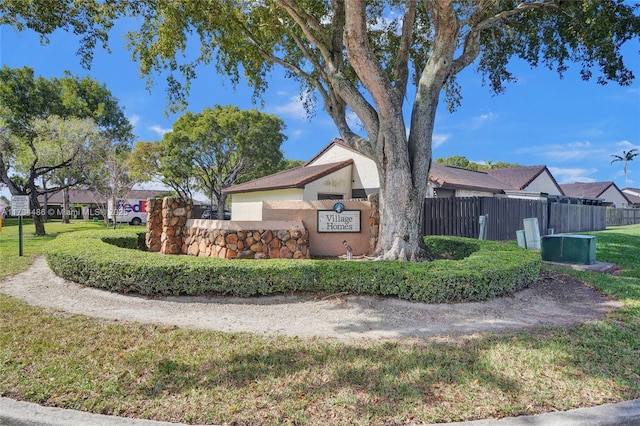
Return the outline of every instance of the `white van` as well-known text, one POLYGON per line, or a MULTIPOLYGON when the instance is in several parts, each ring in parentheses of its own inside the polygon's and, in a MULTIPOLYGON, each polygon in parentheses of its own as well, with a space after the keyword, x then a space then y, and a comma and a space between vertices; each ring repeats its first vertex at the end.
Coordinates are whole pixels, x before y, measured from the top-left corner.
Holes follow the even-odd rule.
MULTIPOLYGON (((127 199, 125 200, 118 200, 116 203, 116 218, 117 222, 124 222, 133 225, 138 225, 146 223, 147 219, 147 199, 127 199)), ((112 222, 113 216, 113 201, 108 201, 108 216, 109 222, 112 222)))

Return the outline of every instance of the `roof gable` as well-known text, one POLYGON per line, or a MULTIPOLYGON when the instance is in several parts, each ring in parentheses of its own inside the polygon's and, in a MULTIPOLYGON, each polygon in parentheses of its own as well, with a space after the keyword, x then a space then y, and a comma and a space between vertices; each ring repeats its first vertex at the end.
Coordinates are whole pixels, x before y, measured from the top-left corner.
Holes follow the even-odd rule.
POLYGON ((310 166, 328 152, 332 148, 337 145, 358 154, 363 155, 347 144, 343 139, 339 138, 335 138, 323 148, 304 165, 306 166, 310 166))
POLYGON ((338 163, 333 163, 317 165, 305 165, 283 171, 244 183, 232 186, 223 190, 223 193, 228 194, 281 189, 302 188, 308 183, 341 169, 349 165, 353 164, 353 160, 349 159, 338 163))
MULTIPOLYGON (((490 169, 485 171, 491 176, 505 183, 512 189, 523 190, 548 168, 543 165, 538 165, 536 166, 527 166, 499 169, 490 169)), ((554 178, 553 181, 557 184, 554 178)))
POLYGON ((625 199, 630 203, 633 204, 631 198, 632 194, 625 193, 624 191, 621 191, 613 181, 607 181, 603 182, 580 182, 569 184, 565 184, 561 185, 566 196, 581 197, 602 198, 602 195, 610 188, 612 188, 620 194, 625 199))
POLYGON ((560 185, 564 192, 566 196, 579 197, 585 197, 598 198, 611 186, 615 184, 611 181, 606 182, 580 182, 565 184, 560 185))

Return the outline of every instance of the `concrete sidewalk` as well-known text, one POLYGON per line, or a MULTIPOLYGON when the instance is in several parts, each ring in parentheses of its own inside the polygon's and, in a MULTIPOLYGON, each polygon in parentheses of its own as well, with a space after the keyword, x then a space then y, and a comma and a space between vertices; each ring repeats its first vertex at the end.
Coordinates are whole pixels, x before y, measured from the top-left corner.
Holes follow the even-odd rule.
MULTIPOLYGON (((640 399, 616 404, 606 404, 598 407, 578 409, 537 415, 484 420, 456 423, 450 423, 446 425, 471 426, 620 426, 633 426, 640 425, 640 399)), ((0 426, 176 426, 185 425, 180 423, 161 422, 93 414, 72 410, 40 406, 36 404, 17 401, 6 398, 0 398, 0 426)))

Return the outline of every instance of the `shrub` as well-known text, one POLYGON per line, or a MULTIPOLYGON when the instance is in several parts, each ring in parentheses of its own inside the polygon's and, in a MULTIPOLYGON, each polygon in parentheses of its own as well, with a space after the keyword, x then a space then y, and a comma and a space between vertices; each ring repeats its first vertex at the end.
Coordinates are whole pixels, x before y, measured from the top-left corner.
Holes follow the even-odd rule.
POLYGON ((307 260, 231 260, 186 256, 172 256, 134 250, 141 238, 130 230, 74 232, 61 235, 49 245, 45 253, 49 265, 56 274, 82 284, 125 293, 131 292, 149 295, 192 295, 215 294, 239 296, 254 296, 296 291, 329 292, 347 292, 397 297, 424 302, 446 302, 466 300, 482 300, 511 293, 528 285, 537 279, 540 268, 540 254, 509 244, 452 237, 426 237, 425 242, 438 260, 426 262, 307 260))

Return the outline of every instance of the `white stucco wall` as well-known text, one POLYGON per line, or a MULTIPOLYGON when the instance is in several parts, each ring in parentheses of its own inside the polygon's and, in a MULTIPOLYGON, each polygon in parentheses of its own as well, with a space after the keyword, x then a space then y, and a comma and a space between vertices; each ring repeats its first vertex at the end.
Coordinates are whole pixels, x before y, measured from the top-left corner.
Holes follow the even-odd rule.
POLYGON ((263 203, 259 201, 254 202, 232 202, 232 218, 231 216, 232 221, 262 221, 262 209, 263 203))
POLYGON ((354 170, 352 174, 352 187, 355 189, 376 189, 380 187, 377 169, 374 161, 363 155, 355 151, 340 145, 334 145, 310 164, 317 165, 322 164, 333 163, 353 159, 354 163, 354 170))
POLYGON ((352 190, 352 164, 309 183, 305 186, 303 194, 303 200, 310 201, 318 200, 318 193, 327 194, 340 195, 346 199, 350 199, 352 190))
POLYGON ((598 197, 603 199, 607 202, 614 203, 616 207, 620 208, 624 208, 628 207, 628 202, 618 190, 617 191, 615 187, 611 186, 598 197))
POLYGON ((550 175, 545 171, 537 177, 527 186, 522 189, 531 192, 546 193, 550 195, 562 195, 561 191, 554 182, 550 175))
POLYGON ((303 188, 294 188, 292 189, 286 189, 266 191, 260 191, 245 193, 233 194, 231 197, 231 204, 232 220, 237 221, 247 221, 262 220, 262 202, 265 200, 284 201, 293 200, 291 201, 303 200, 303 188))
POLYGON ((497 195, 495 194, 490 192, 476 191, 460 189, 456 189, 455 194, 456 197, 493 197, 497 195))

